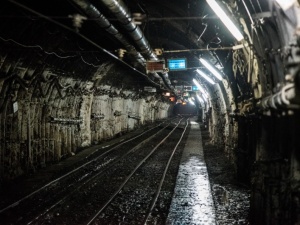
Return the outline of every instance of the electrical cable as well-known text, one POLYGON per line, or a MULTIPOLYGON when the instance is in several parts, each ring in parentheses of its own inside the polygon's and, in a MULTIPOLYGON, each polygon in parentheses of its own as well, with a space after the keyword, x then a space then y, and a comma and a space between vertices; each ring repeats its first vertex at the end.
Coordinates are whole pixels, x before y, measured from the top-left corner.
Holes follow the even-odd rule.
POLYGON ((263 13, 261 6, 259 2, 259 0, 256 0, 259 8, 261 13, 262 11, 263 13))
POLYGON ((254 23, 254 22, 248 8, 244 0, 242 0, 242 2, 244 6, 249 18, 251 22, 252 27, 254 23))
POLYGON ((197 41, 199 41, 205 32, 208 26, 206 23, 202 25, 206 26, 205 27, 203 31, 198 38, 197 41))
POLYGON ((252 1, 253 0, 249 0, 249 2, 252 7, 255 14, 257 14, 255 7, 252 1))
POLYGON ((43 49, 40 45, 25 45, 18 42, 12 39, 7 39, 0 37, 0 39, 6 42, 9 42, 10 41, 16 44, 26 48, 38 48, 44 52, 49 55, 54 55, 59 58, 65 59, 66 58, 70 58, 77 57, 77 55, 67 56, 61 56, 54 52, 48 52, 43 49))
POLYGON ((88 65, 92 66, 96 68, 100 67, 102 65, 94 65, 93 63, 89 63, 85 61, 83 57, 81 56, 82 61, 88 65))

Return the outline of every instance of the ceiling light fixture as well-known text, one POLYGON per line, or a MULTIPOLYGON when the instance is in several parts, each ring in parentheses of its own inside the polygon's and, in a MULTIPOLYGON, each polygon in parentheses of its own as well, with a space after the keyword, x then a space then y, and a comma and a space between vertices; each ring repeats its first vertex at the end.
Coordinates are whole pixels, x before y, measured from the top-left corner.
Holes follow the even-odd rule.
POLYGON ((196 79, 193 79, 194 84, 196 85, 202 94, 206 99, 208 99, 208 95, 206 93, 204 89, 199 83, 196 79))
POLYGON ((238 41, 240 41, 244 39, 243 35, 241 33, 235 25, 226 14, 224 11, 218 4, 215 0, 206 0, 206 1, 212 9, 217 15, 227 28, 237 40, 238 41))
POLYGON ((196 95, 200 103, 202 104, 206 103, 204 102, 206 101, 197 94, 196 95))
POLYGON ((194 101, 190 98, 189 99, 190 104, 195 105, 194 101))
POLYGON ((200 75, 210 83, 213 85, 215 84, 215 82, 203 72, 200 70, 198 69, 196 70, 199 75, 200 75))
POLYGON ((202 64, 218 79, 221 81, 223 80, 221 79, 223 79, 221 75, 217 70, 218 69, 216 69, 205 60, 201 58, 199 59, 202 64))

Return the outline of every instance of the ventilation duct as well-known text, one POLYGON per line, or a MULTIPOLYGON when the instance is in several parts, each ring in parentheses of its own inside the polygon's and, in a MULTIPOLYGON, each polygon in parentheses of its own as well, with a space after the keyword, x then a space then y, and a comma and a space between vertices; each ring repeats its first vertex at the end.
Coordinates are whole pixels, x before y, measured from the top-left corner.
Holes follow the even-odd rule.
POLYGON ((111 12, 115 14, 116 17, 122 25, 130 35, 142 52, 143 55, 148 59, 157 59, 156 55, 153 53, 149 44, 140 28, 134 23, 130 12, 127 7, 123 2, 124 1, 110 0, 100 0, 111 12))
MULTIPOLYGON (((138 63, 144 67, 145 67, 145 63, 146 61, 142 55, 135 48, 135 47, 130 44, 126 39, 109 21, 98 9, 87 0, 70 0, 72 1, 84 11, 89 17, 90 18, 95 19, 95 21, 98 25, 116 38, 121 43, 122 43, 129 54, 131 54, 138 63)), ((163 80, 158 74, 154 73, 153 75, 160 80, 160 82, 163 80)))
POLYGON ((75 4, 79 6, 90 18, 95 19, 95 22, 102 28, 112 35, 123 44, 127 51, 128 52, 133 55, 136 60, 142 65, 145 66, 145 60, 142 55, 138 52, 137 51, 134 46, 132 46, 120 32, 116 29, 100 11, 88 1, 86 0, 72 0, 75 4))
MULTIPOLYGON (((136 43, 139 48, 144 56, 146 58, 152 60, 158 60, 157 56, 155 55, 150 46, 148 42, 140 28, 134 23, 130 12, 126 5, 120 0, 119 1, 115 0, 100 0, 116 17, 129 34, 136 43)), ((162 76, 163 79, 165 84, 171 89, 173 89, 167 73, 164 73, 162 76)))

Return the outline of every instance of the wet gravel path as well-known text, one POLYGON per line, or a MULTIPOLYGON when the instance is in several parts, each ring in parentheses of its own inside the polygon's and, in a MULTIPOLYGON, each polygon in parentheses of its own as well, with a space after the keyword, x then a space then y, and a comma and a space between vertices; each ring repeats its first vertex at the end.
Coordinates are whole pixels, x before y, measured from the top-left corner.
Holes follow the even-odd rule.
POLYGON ((246 185, 238 182, 236 179, 234 167, 226 157, 226 155, 224 151, 216 146, 212 145, 210 142, 208 131, 202 130, 202 135, 204 154, 210 181, 216 213, 216 225, 249 225, 250 195, 250 188, 246 185))
POLYGON ((191 121, 191 128, 182 157, 176 182, 176 186, 166 224, 169 225, 181 224, 188 225, 216 225, 215 220, 215 212, 207 170, 206 164, 204 160, 203 148, 202 144, 200 128, 198 123, 194 121, 191 121))

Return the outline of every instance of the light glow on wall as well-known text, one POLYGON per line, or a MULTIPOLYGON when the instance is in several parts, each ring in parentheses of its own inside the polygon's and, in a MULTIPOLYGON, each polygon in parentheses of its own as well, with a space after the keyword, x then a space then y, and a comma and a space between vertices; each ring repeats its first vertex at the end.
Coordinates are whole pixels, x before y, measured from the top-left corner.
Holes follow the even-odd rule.
POLYGON ((218 69, 216 69, 205 60, 202 58, 199 59, 202 64, 218 79, 221 81, 223 80, 221 79, 223 79, 221 75, 217 70, 218 69))
POLYGON ((200 70, 198 69, 196 70, 199 75, 201 75, 201 77, 202 77, 207 81, 213 85, 216 83, 207 75, 203 72, 200 70))
POLYGON ((203 103, 204 105, 205 101, 201 96, 200 98, 199 94, 196 94, 197 98, 202 105, 203 103))
POLYGON ((194 84, 197 86, 203 96, 207 99, 208 99, 208 95, 206 93, 204 89, 198 82, 196 79, 193 79, 194 84))
POLYGON ((194 101, 190 98, 189 97, 189 102, 193 105, 195 105, 194 101))

